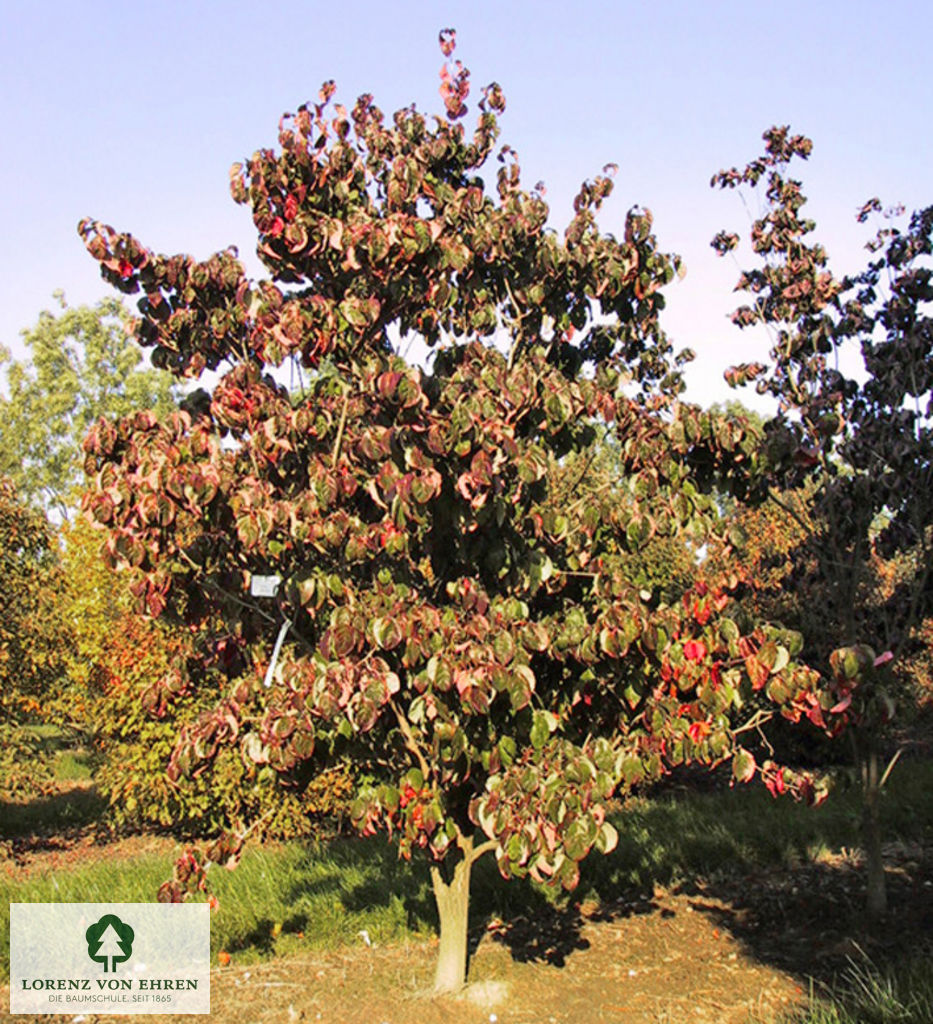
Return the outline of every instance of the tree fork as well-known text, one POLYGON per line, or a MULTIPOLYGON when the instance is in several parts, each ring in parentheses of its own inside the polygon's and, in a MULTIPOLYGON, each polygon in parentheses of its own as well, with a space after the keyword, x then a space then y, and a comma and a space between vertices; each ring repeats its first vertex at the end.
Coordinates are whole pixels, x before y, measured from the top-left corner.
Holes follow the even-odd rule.
POLYGON ((439 919, 440 938, 434 985, 434 993, 449 993, 459 991, 466 982, 468 959, 468 929, 470 882, 473 863, 497 845, 494 841, 488 841, 474 848, 472 836, 460 836, 458 843, 461 855, 452 868, 445 862, 431 866, 430 873, 439 919))

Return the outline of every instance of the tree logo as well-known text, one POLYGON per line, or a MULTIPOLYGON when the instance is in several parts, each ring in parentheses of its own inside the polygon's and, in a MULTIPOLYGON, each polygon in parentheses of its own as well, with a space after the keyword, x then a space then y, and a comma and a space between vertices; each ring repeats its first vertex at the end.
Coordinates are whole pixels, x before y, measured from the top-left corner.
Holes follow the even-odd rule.
POLYGON ((134 936, 134 930, 114 914, 106 914, 88 928, 85 935, 88 946, 88 954, 91 960, 103 964, 105 972, 113 972, 118 964, 127 961, 131 955, 134 936))

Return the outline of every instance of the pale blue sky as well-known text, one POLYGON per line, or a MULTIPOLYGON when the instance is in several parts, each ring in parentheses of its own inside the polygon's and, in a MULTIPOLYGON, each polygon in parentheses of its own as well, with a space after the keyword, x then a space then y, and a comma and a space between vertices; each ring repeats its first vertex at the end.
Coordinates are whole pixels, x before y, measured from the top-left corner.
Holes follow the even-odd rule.
POLYGON ((526 184, 545 180, 554 226, 564 228, 578 184, 610 161, 620 164, 615 193, 602 218, 603 229, 618 232, 626 209, 636 203, 651 207, 662 246, 685 256, 688 277, 669 291, 668 331, 701 356, 690 372, 693 398, 724 398, 721 369, 746 355, 747 343, 725 317, 734 306, 735 265, 717 260, 707 244, 718 228, 744 228, 746 214, 734 194, 711 191, 708 178, 721 167, 741 164, 759 152, 761 132, 772 123, 787 123, 815 139, 815 152, 803 172, 811 208, 839 271, 853 268, 862 260, 854 210, 873 194, 914 207, 933 202, 933 76, 927 54, 933 31, 933 5, 926 0, 878 2, 623 2, 367 2, 335 4, 293 0, 122 3, 0 0, 0 205, 5 243, 0 288, 0 343, 20 351, 18 335, 62 287, 71 303, 93 302, 108 292, 74 230, 82 215, 102 219, 159 251, 205 254, 233 243, 251 258, 253 237, 248 212, 228 198, 229 164, 275 142, 279 114, 315 96, 322 80, 334 77, 344 104, 368 90, 387 113, 412 101, 429 112, 439 111, 437 30, 450 24, 458 28, 458 56, 472 69, 474 90, 495 78, 508 98, 502 138, 518 151, 526 184))

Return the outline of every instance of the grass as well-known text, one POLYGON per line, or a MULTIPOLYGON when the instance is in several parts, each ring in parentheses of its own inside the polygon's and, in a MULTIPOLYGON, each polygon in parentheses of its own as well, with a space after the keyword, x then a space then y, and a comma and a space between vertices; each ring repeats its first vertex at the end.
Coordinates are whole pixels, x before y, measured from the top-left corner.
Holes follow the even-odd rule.
POLYGON ((95 765, 93 754, 76 740, 75 734, 54 726, 41 725, 32 727, 34 734, 40 739, 45 756, 50 759, 55 779, 60 782, 77 781, 86 781, 92 778, 95 765))
POLYGON ((398 860, 392 848, 380 843, 347 839, 315 849, 311 844, 289 844, 277 849, 252 851, 234 873, 224 872, 213 881, 213 888, 221 903, 214 930, 219 949, 263 955, 290 950, 300 938, 302 948, 333 948, 361 942, 360 933, 365 931, 371 942, 385 944, 410 938, 423 938, 434 931, 433 901, 425 868, 398 860))
MULTIPOLYGON (((249 849, 235 872, 219 870, 212 877, 212 888, 221 906, 212 916, 212 952, 227 950, 244 963, 301 949, 330 949, 361 942, 359 933, 365 929, 372 942, 383 944, 414 937, 423 938, 433 930, 433 912, 427 874, 398 859, 388 845, 347 838, 325 846, 295 843, 249 849)), ((37 874, 22 881, 0 880, 0 894, 9 902, 152 902, 157 888, 171 873, 171 856, 147 855, 131 859, 105 860, 37 874)), ((0 919, 0 955, 6 955, 8 919, 0 919)), ((8 973, 8 960, 2 960, 3 970, 8 973)))
POLYGON ((88 781, 92 779, 94 766, 92 757, 88 751, 83 748, 72 748, 59 751, 55 756, 53 763, 53 769, 56 780, 61 781, 88 781))
MULTIPOLYGON (((590 856, 582 865, 580 892, 599 898, 610 890, 649 890, 656 883, 670 885, 700 876, 714 879, 720 872, 753 871, 773 866, 792 867, 819 859, 824 853, 856 844, 860 811, 859 795, 854 789, 836 791, 820 807, 808 808, 789 799, 773 799, 762 787, 750 785, 723 792, 670 794, 632 799, 615 821, 619 834, 618 849, 609 857, 590 856)), ((933 842, 933 762, 910 761, 897 766, 881 801, 885 841, 905 840, 933 842)))
POLYGON ((933 972, 930 967, 933 951, 932 947, 898 965, 879 968, 867 958, 852 962, 837 984, 820 994, 811 986, 809 1006, 786 1019, 785 1024, 929 1024, 933 1019, 933 972))
POLYGON ((75 732, 50 724, 44 723, 24 726, 22 732, 38 743, 38 753, 43 761, 51 764, 53 776, 57 782, 86 781, 92 778, 95 765, 92 753, 85 747, 81 745, 75 732))

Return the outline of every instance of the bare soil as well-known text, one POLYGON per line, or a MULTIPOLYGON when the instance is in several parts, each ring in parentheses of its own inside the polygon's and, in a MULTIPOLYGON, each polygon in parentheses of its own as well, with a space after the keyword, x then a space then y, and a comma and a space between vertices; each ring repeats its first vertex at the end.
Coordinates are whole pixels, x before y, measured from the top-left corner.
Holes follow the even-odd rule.
POLYGON ((214 1014, 218 1020, 263 1022, 299 1020, 355 1024, 476 1024, 498 1021, 502 1024, 596 1024, 625 1021, 633 1024, 686 1021, 698 1024, 737 1024, 757 1018, 768 1022, 803 996, 802 988, 790 974, 755 963, 732 936, 718 928, 713 917, 694 908, 692 897, 660 892, 650 904, 621 908, 617 915, 584 907, 566 937, 555 926, 541 934, 530 922, 521 922, 503 934, 490 930, 479 943, 470 970, 470 984, 461 996, 441 998, 426 994, 433 967, 434 945, 359 949, 344 953, 275 962, 261 968, 222 970, 212 978, 214 1014))
MULTIPOLYGON (((772 1021, 804 996, 800 981, 785 971, 756 962, 740 940, 718 925, 718 914, 730 911, 716 901, 660 891, 648 902, 608 909, 581 907, 571 928, 556 919, 542 929, 521 920, 509 928, 491 928, 481 939, 472 960, 469 986, 457 997, 435 997, 429 991, 436 943, 360 948, 290 957, 242 967, 234 963, 212 970, 212 1020, 254 1024, 300 1021, 336 1024, 598 1024, 602 1022, 724 1024, 772 1021)), ((184 1023, 186 1016, 154 1015, 148 1020, 184 1023)), ((86 1016, 85 1024, 110 1018, 86 1016)), ((49 1019, 16 1017, 18 1021, 49 1019)))

